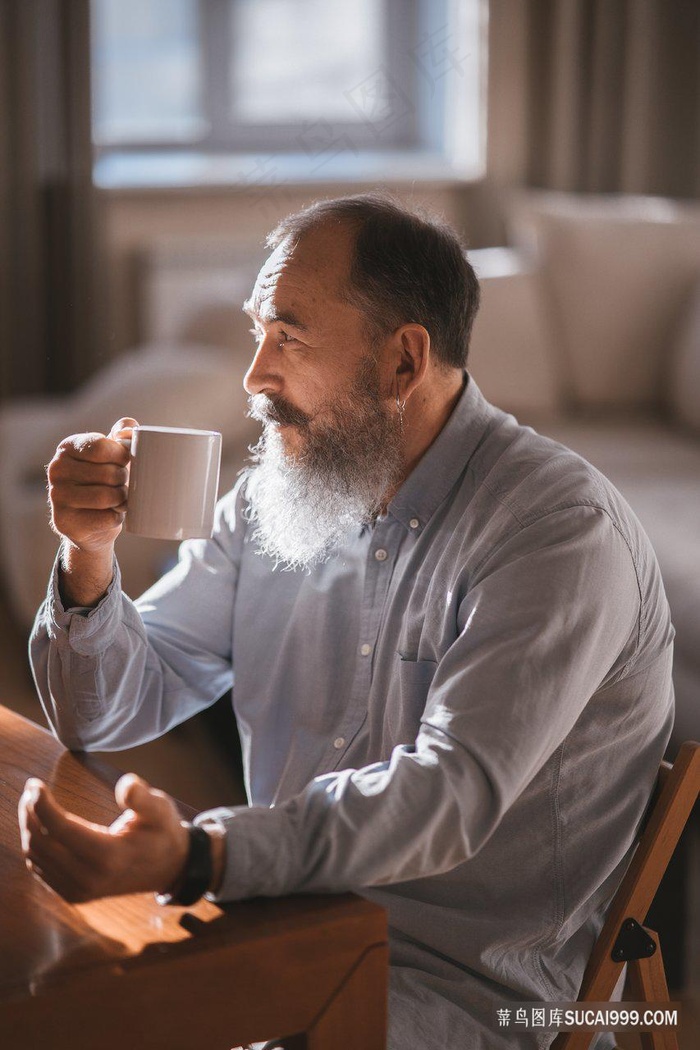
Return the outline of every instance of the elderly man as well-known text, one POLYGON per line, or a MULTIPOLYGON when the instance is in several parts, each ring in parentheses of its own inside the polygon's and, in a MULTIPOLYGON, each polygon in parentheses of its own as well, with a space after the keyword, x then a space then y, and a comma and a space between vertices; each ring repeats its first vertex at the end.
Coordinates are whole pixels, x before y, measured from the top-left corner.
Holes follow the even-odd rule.
MULTIPOLYGON (((220 503, 213 539, 183 543, 178 565, 135 604, 122 594, 113 549, 125 513, 127 453, 114 432, 67 438, 48 467, 54 529, 65 539, 31 642, 34 671, 46 712, 60 739, 71 748, 119 749, 152 739, 214 701, 233 684, 250 805, 200 813, 196 832, 182 828, 171 800, 134 776, 122 779, 116 795, 127 813, 110 830, 89 825, 60 809, 43 784, 30 780, 20 809, 29 861, 68 900, 140 890, 162 891, 183 902, 208 891, 220 901, 293 892, 357 890, 388 908, 392 948, 389 1044, 393 1049, 514 1046, 512 1034, 498 1034, 495 1009, 506 1001, 574 999, 607 902, 626 865, 670 729, 672 628, 655 557, 634 515, 613 487, 582 459, 487 403, 465 369, 470 329, 479 299, 477 281, 452 230, 370 194, 320 203, 280 224, 248 304, 257 347, 245 384, 264 430, 252 468, 220 503)), ((514 1045, 540 1048, 548 1038, 522 1032, 514 1045)))

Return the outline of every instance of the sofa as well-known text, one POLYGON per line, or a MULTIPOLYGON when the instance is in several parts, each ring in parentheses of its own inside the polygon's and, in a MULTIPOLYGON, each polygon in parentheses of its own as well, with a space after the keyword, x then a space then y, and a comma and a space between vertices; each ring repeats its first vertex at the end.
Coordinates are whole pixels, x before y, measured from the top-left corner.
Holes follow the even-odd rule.
POLYGON ((677 712, 670 753, 686 738, 700 739, 700 206, 659 199, 616 196, 603 197, 533 192, 519 194, 508 205, 510 247, 472 251, 469 255, 482 281, 483 304, 474 328, 470 371, 486 396, 537 429, 576 450, 608 476, 628 499, 651 539, 659 561, 676 631, 674 670, 677 712))

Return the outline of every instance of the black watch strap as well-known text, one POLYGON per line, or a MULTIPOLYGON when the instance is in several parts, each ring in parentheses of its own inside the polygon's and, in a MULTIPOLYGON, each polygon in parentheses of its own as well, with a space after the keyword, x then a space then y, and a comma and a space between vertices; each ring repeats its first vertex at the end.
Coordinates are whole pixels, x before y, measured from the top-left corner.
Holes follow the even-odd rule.
POLYGON ((202 827, 189 823, 183 823, 189 837, 189 850, 181 878, 171 892, 155 894, 157 902, 162 905, 188 906, 195 903, 209 890, 213 875, 211 839, 209 835, 202 827))

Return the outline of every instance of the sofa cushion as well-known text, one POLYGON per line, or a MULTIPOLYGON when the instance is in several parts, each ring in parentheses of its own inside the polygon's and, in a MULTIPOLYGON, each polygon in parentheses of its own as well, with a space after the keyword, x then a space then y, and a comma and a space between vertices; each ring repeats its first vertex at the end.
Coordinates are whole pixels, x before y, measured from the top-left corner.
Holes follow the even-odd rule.
POLYGON ((612 196, 606 197, 553 193, 527 193, 516 197, 511 216, 515 243, 536 253, 543 268, 554 319, 561 336, 562 363, 572 398, 581 408, 595 409, 612 406, 657 407, 663 402, 668 364, 665 355, 675 339, 679 319, 700 269, 700 206, 658 199, 612 196))
POLYGON ((669 366, 668 391, 668 405, 674 419, 681 424, 700 433, 700 284, 698 284, 682 322, 678 339, 673 349, 669 366))
POLYGON ((86 431, 107 432, 113 423, 122 416, 132 416, 141 423, 220 430, 222 434, 224 455, 234 453, 241 460, 240 450, 256 438, 258 426, 247 417, 247 397, 242 385, 248 358, 226 350, 203 346, 174 345, 146 345, 128 352, 106 366, 68 397, 28 401, 5 407, 0 415, 0 460, 14 460, 23 472, 43 477, 43 466, 52 456, 58 442, 70 434, 86 431))
POLYGON ((72 410, 83 426, 102 430, 122 415, 131 415, 143 423, 221 430, 224 443, 239 440, 242 432, 250 428, 246 418, 247 399, 242 384, 247 360, 241 360, 230 350, 191 345, 146 345, 123 355, 88 381, 72 398, 72 410))
POLYGON ((481 305, 475 321, 469 357, 469 369, 486 397, 500 407, 530 421, 559 414, 563 407, 562 391, 544 295, 542 274, 530 266, 520 253, 504 248, 473 250, 468 256, 479 277, 481 286, 481 305))

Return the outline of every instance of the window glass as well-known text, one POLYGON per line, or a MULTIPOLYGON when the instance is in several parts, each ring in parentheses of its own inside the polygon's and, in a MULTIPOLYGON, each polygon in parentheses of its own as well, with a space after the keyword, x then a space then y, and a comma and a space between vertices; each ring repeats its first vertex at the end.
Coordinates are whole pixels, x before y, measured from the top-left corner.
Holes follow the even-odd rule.
POLYGON ((366 82, 372 81, 373 89, 381 93, 382 61, 384 50, 384 3, 380 0, 266 0, 229 0, 231 7, 231 56, 229 101, 233 120, 255 124, 299 123, 306 121, 356 122, 362 118, 349 98, 366 82))
POLYGON ((93 115, 94 135, 96 142, 185 141, 196 139, 206 128, 201 106, 201 80, 199 34, 199 6, 197 0, 92 0, 93 41, 93 115))

